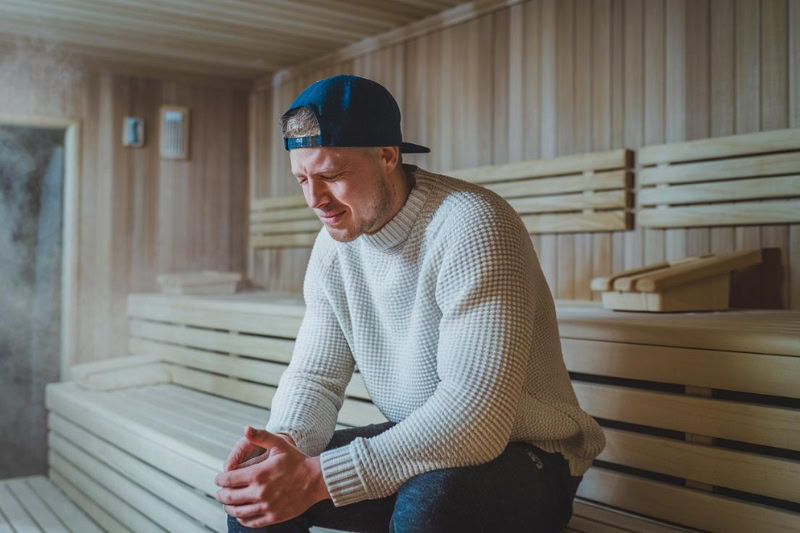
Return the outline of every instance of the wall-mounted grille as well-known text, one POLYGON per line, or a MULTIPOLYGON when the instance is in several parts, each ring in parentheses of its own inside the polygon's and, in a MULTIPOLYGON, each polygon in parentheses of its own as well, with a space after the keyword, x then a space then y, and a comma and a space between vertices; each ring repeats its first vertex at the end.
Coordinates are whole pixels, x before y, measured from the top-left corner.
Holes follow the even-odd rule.
POLYGON ((161 129, 161 157, 167 159, 180 159, 185 160, 189 158, 189 111, 188 107, 168 106, 161 107, 161 117, 160 121, 161 129))

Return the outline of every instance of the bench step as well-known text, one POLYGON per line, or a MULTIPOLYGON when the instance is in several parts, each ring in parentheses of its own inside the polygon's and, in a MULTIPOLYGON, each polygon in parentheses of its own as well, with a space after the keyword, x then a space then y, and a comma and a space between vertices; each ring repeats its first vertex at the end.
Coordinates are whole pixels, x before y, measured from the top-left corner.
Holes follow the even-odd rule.
POLYGON ((48 479, 42 476, 34 476, 12 479, 0 480, 0 532, 41 532, 101 533, 103 529, 48 479))

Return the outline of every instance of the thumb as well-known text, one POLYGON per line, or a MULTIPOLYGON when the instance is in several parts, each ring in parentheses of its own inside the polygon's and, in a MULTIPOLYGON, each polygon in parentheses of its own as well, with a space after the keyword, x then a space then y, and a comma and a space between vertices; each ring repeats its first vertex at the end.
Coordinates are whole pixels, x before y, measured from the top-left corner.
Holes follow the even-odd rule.
POLYGON ((245 436, 248 441, 267 450, 274 448, 281 449, 285 449, 288 445, 287 441, 279 436, 264 430, 258 430, 248 425, 245 430, 245 436))

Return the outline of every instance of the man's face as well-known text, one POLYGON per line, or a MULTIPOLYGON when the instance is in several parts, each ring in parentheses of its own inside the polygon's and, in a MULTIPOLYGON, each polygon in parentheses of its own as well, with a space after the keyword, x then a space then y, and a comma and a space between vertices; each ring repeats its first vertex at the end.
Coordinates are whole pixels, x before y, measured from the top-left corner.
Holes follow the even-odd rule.
POLYGON ((325 225, 332 238, 340 242, 351 241, 365 233, 370 234, 379 230, 385 223, 391 208, 392 194, 387 169, 378 149, 314 147, 294 149, 290 151, 291 169, 302 188, 306 202, 325 225))

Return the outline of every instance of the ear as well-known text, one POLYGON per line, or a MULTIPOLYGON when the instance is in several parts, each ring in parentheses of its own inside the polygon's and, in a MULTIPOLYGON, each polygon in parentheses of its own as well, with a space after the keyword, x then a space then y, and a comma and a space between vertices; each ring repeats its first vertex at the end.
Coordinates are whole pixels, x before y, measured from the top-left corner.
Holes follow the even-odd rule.
POLYGON ((389 146, 387 147, 380 147, 378 150, 378 159, 386 174, 388 174, 394 171, 399 164, 400 158, 400 149, 396 146, 389 146))

